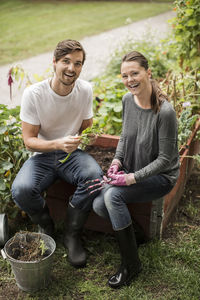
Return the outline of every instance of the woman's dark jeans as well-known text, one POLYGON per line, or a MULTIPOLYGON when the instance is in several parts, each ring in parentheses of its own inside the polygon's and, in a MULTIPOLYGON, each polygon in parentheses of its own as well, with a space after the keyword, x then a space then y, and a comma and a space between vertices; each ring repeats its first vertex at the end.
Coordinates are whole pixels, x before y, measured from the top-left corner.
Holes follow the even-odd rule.
POLYGON ((130 225, 132 221, 128 208, 126 204, 131 203, 143 203, 158 199, 169 193, 173 187, 169 180, 165 177, 161 175, 156 175, 144 180, 141 182, 128 186, 115 186, 107 185, 95 199, 93 203, 93 208, 96 213, 100 216, 106 218, 110 218, 112 226, 115 231, 125 228, 130 225))
POLYGON ((92 202, 98 193, 99 192, 89 195, 85 181, 98 178, 102 179, 103 174, 101 169, 93 157, 83 151, 78 149, 71 154, 66 162, 62 164, 62 163, 58 161, 66 157, 67 153, 60 151, 55 151, 46 153, 36 154, 26 161, 17 175, 12 186, 12 195, 15 203, 23 210, 30 215, 33 215, 42 209, 45 203, 42 194, 45 190, 59 178, 73 185, 78 186, 70 202, 73 206, 86 211, 90 210, 92 206, 92 202))

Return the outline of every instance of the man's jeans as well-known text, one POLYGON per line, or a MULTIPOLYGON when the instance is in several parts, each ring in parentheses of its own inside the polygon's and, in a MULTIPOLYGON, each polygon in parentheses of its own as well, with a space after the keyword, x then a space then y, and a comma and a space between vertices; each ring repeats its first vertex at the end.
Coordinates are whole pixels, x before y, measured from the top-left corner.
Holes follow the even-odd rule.
POLYGON ((117 231, 127 227, 132 223, 131 217, 128 209, 126 203, 143 203, 152 201, 164 196, 165 195, 170 192, 173 187, 167 178, 161 175, 157 175, 149 178, 138 183, 128 186, 115 186, 107 185, 95 199, 93 203, 93 208, 96 213, 100 216, 105 218, 109 218, 112 224, 113 230, 117 231))
POLYGON ((72 152, 65 164, 58 161, 66 157, 67 153, 60 150, 41 154, 37 154, 26 161, 17 175, 12 186, 12 195, 15 203, 23 210, 30 215, 33 215, 43 208, 45 202, 41 194, 57 179, 60 178, 73 185, 78 186, 70 202, 73 206, 86 211, 90 210, 92 206, 92 202, 98 193, 99 192, 89 195, 85 181, 98 178, 102 179, 103 174, 100 167, 92 156, 79 149, 73 152, 72 152))

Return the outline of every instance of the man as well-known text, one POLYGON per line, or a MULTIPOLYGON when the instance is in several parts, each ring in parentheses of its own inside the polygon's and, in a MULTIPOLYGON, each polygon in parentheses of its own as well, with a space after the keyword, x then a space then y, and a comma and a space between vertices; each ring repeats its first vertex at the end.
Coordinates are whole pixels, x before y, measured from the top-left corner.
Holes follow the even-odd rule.
POLYGON ((67 210, 66 230, 64 238, 64 244, 68 251, 68 258, 70 263, 74 266, 84 266, 86 263, 86 253, 82 246, 80 234, 90 212, 92 205, 92 201, 96 197, 96 193, 89 195, 85 181, 102 177, 102 171, 97 163, 92 157, 82 150, 78 149, 80 142, 80 135, 83 130, 92 125, 93 120, 92 103, 92 90, 91 85, 87 82, 78 78, 81 72, 85 59, 85 52, 82 46, 78 41, 72 40, 65 40, 58 43, 54 53, 53 61, 54 73, 53 78, 32 85, 25 89, 22 100, 20 116, 22 121, 22 132, 25 145, 28 149, 36 153, 29 159, 24 164, 18 174, 12 186, 12 192, 13 198, 16 204, 29 215, 32 222, 39 225, 40 231, 52 235, 54 230, 54 224, 49 214, 49 211, 42 196, 42 192, 48 188, 57 178, 62 178, 67 182, 77 186, 77 188, 73 196, 70 200, 67 210), (63 164, 59 161, 66 157, 66 153, 71 153, 67 161, 63 164))

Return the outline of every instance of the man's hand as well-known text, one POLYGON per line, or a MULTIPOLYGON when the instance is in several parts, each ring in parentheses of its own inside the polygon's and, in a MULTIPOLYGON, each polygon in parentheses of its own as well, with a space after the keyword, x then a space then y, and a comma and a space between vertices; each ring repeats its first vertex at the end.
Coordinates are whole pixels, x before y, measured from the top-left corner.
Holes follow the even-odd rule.
POLYGON ((70 153, 76 150, 80 143, 80 138, 82 137, 78 136, 68 136, 57 140, 57 148, 58 150, 62 150, 67 153, 70 153))

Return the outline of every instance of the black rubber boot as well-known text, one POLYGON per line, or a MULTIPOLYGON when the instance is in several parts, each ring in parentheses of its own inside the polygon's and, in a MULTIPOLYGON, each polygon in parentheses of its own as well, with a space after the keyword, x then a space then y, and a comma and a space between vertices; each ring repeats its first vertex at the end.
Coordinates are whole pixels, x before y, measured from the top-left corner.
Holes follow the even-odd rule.
POLYGON ((142 268, 141 267, 141 263, 138 254, 137 245, 133 227, 132 224, 131 225, 124 229, 115 232, 116 237, 118 242, 121 256, 121 265, 117 273, 112 276, 111 277, 108 282, 109 286, 113 288, 119 288, 124 285, 129 285, 133 278, 134 279, 139 274, 142 268))
POLYGON ((47 205, 45 204, 44 208, 40 211, 37 213, 33 215, 29 215, 29 216, 31 220, 34 224, 38 224, 38 232, 40 233, 44 233, 52 237, 53 237, 54 233, 54 223, 49 213, 49 210, 47 205))
POLYGON ((75 267, 84 267, 86 264, 86 252, 82 246, 81 235, 83 228, 84 225, 88 217, 89 213, 81 210, 77 208, 74 208, 69 204, 67 211, 66 230, 64 238, 64 245, 68 250, 68 259, 71 265, 75 267))
POLYGON ((145 243, 149 241, 148 237, 146 236, 144 231, 143 229, 136 221, 132 220, 132 222, 136 239, 137 246, 139 247, 140 245, 145 243))

